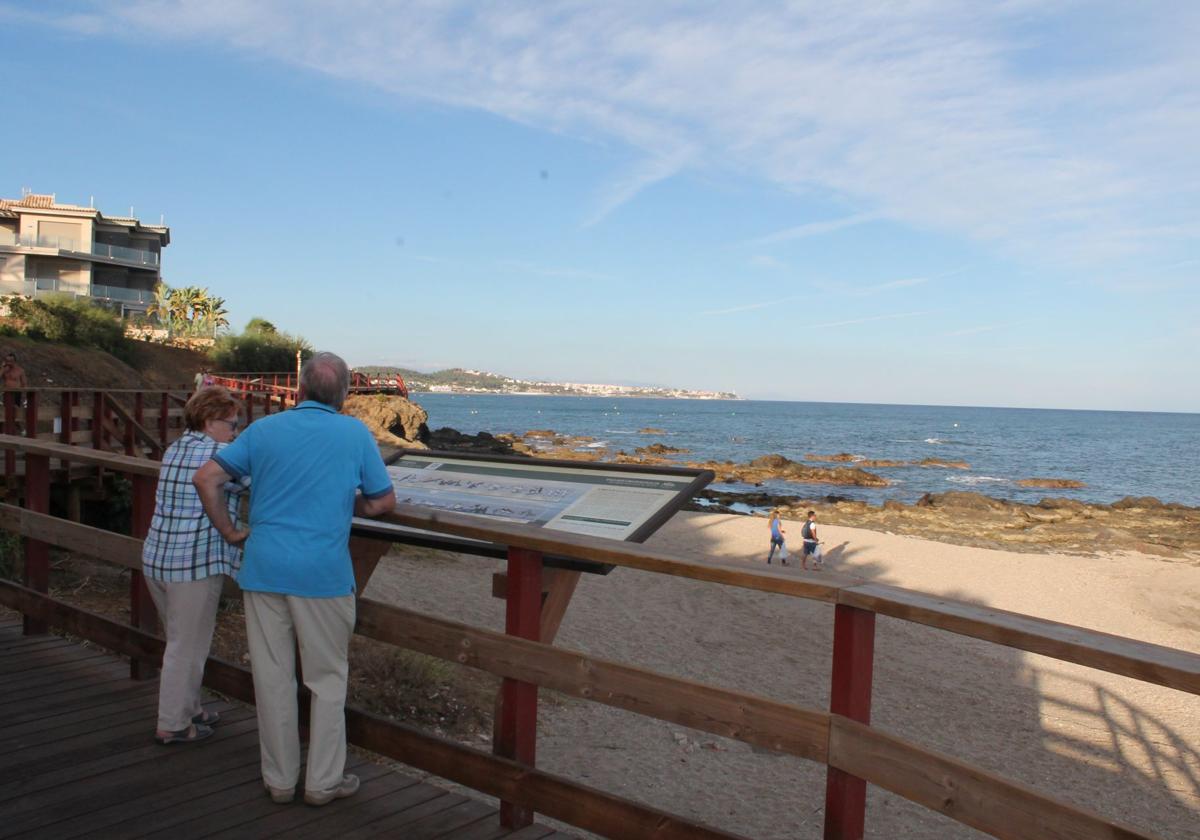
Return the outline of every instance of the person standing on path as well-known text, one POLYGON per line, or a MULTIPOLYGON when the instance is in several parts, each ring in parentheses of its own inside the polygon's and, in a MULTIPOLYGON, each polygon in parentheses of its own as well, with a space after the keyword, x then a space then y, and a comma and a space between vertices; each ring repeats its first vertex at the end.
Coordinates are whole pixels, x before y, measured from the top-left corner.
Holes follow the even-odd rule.
MULTIPOLYGON (((225 388, 210 388, 191 396, 184 408, 186 431, 165 450, 160 470, 153 517, 143 546, 143 570, 146 586, 161 618, 167 640, 160 681, 156 741, 161 744, 191 743, 208 737, 219 715, 202 710, 200 690, 205 663, 209 654, 219 600, 226 577, 235 577, 241 558, 241 549, 225 541, 204 512, 193 479, 195 473, 236 436, 241 424, 241 404, 225 388)), ((223 488, 221 503, 226 519, 234 519, 243 487, 223 488)))
POLYGON ((239 582, 244 594, 247 635, 257 705, 263 782, 270 797, 279 804, 293 800, 300 773, 300 747, 294 654, 298 640, 304 681, 312 693, 304 800, 314 806, 355 794, 360 786, 357 776, 345 774, 346 742, 344 709, 348 671, 348 646, 355 622, 355 582, 348 546, 352 516, 380 516, 396 506, 392 484, 373 437, 361 420, 339 414, 349 390, 349 371, 343 359, 331 353, 317 353, 301 368, 297 407, 256 421, 234 442, 201 468, 194 479, 208 514, 229 543, 245 539, 245 554, 239 582), (219 488, 232 477, 252 476, 248 538, 238 529, 220 505, 219 488))
POLYGON ((811 510, 807 512, 807 518, 802 528, 802 534, 803 542, 801 558, 802 569, 808 570, 808 561, 810 557, 813 561, 815 570, 823 567, 822 551, 816 529, 816 512, 811 510))
POLYGON ((786 532, 782 529, 781 524, 780 514, 778 510, 773 510, 770 516, 769 522, 770 536, 770 549, 767 560, 768 565, 772 563, 772 559, 777 548, 780 550, 780 560, 783 565, 787 566, 787 553, 784 535, 786 532))
MULTIPOLYGON (((28 388, 27 378, 24 370, 18 362, 15 354, 10 352, 5 355, 4 360, 0 367, 0 383, 5 391, 22 391, 28 388)), ((22 408, 25 404, 25 393, 18 393, 16 400, 16 405, 22 408)))

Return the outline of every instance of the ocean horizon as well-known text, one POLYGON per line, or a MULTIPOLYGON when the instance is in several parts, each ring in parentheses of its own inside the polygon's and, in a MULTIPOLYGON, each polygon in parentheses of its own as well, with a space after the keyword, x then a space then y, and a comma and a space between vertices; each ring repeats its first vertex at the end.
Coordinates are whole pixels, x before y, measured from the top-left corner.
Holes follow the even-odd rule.
POLYGON ((771 480, 759 486, 717 483, 724 490, 763 490, 806 498, 834 495, 877 503, 890 499, 911 503, 926 493, 971 490, 1012 501, 1033 502, 1052 495, 1092 503, 1110 503, 1126 496, 1152 496, 1164 502, 1200 506, 1200 413, 1178 412, 750 400, 665 399, 661 398, 416 392, 412 398, 428 412, 430 429, 448 426, 464 433, 523 433, 532 429, 550 429, 563 435, 595 437, 590 447, 628 452, 657 441, 690 451, 671 457, 676 461, 746 461, 775 453, 796 461, 830 467, 807 456, 847 453, 865 459, 917 461, 928 458, 968 462, 965 470, 912 466, 867 468, 890 482, 884 489, 771 480), (1026 488, 1016 482, 1032 478, 1068 479, 1085 483, 1081 489, 1026 488), (662 434, 643 434, 642 428, 662 428, 662 434))

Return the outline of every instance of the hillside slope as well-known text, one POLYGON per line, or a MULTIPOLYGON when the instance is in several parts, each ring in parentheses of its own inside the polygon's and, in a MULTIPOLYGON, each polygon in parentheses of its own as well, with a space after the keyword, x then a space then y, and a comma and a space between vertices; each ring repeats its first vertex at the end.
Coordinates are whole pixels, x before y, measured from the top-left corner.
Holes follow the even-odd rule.
POLYGON ((25 371, 30 387, 160 388, 184 386, 191 389, 193 377, 206 363, 206 357, 200 352, 142 342, 132 342, 130 364, 102 351, 49 342, 40 342, 18 337, 0 337, 0 357, 12 351, 25 371))

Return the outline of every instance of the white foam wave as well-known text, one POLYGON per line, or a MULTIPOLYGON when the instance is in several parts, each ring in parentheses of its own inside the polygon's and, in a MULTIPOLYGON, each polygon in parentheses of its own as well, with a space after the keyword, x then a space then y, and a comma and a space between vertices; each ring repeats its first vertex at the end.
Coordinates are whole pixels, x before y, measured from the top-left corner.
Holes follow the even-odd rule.
POLYGON ((604 448, 608 446, 608 441, 596 441, 591 443, 586 444, 585 448, 593 449, 598 448, 604 448))
POLYGON ((992 483, 1011 483, 1010 479, 1000 477, 984 476, 953 476, 945 478, 947 481, 958 484, 973 485, 992 483))
POLYGON ((923 442, 936 445, 939 444, 943 444, 948 442, 942 439, 935 437, 931 437, 929 438, 925 438, 923 442))

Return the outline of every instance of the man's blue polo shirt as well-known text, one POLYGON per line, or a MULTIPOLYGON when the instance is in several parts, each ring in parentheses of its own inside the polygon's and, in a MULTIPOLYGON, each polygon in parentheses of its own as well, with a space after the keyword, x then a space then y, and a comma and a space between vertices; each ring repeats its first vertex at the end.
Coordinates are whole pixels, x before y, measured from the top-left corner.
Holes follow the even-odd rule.
POLYGON ((336 597, 354 593, 354 580, 348 545, 356 489, 370 499, 387 494, 392 484, 372 435, 360 420, 339 414, 331 406, 307 400, 289 411, 259 419, 213 458, 230 476, 251 476, 249 533, 238 583, 243 590, 313 597, 336 597))

